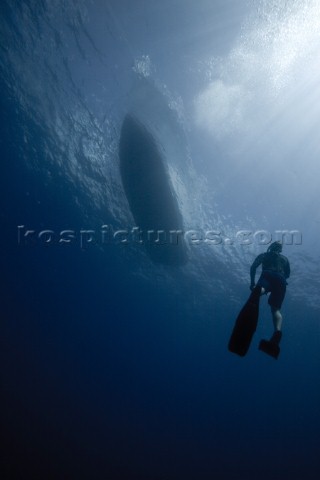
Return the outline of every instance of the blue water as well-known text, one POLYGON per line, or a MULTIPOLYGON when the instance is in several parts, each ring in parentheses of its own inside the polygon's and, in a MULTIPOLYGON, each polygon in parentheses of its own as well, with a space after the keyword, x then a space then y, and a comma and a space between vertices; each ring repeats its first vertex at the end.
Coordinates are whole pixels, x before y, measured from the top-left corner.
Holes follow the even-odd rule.
POLYGON ((1 311, 1 429, 4 442, 2 465, 5 479, 21 479, 198 480, 315 479, 319 477, 320 403, 319 257, 318 126, 318 65, 320 9, 316 1, 188 1, 49 1, 3 2, 0 7, 1 85, 1 311), (168 178, 161 173, 162 190, 173 195, 154 206, 157 218, 168 218, 165 205, 177 205, 184 230, 196 232, 198 242, 186 241, 188 261, 182 264, 158 261, 138 242, 101 242, 101 226, 130 231, 135 225, 132 201, 140 216, 146 210, 142 188, 132 200, 126 197, 119 165, 119 145, 122 123, 129 112, 152 136, 168 178), (258 341, 272 334, 271 317, 265 297, 261 301, 259 325, 248 355, 243 359, 228 352, 227 345, 236 315, 249 294, 249 268, 255 256, 267 248, 253 233, 262 230, 274 239, 278 230, 297 230, 301 236, 283 245, 293 270, 283 308, 284 323, 280 358, 276 361, 258 351, 258 341), (212 244, 198 239, 208 231, 218 231, 222 243, 212 244), (80 243, 81 230, 94 230, 94 241, 80 243), (63 230, 72 230, 74 237, 70 243, 59 242, 63 230), (252 232, 249 243, 241 242, 240 230, 252 232))

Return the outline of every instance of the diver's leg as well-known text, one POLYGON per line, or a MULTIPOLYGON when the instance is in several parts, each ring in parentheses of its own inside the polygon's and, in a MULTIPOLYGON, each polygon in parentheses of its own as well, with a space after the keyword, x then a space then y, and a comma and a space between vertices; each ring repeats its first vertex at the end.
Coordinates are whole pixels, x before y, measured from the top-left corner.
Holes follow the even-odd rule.
POLYGON ((273 320, 274 328, 275 332, 277 331, 281 331, 282 323, 282 315, 280 311, 280 309, 278 309, 271 307, 271 309, 273 320))
POLYGON ((282 316, 279 308, 271 306, 271 311, 273 320, 274 328, 274 332, 272 336, 269 341, 265 340, 261 340, 259 345, 259 349, 277 359, 279 355, 280 351, 280 347, 279 346, 282 336, 281 328, 282 324, 282 316))
POLYGON ((274 328, 274 332, 270 340, 270 342, 278 346, 281 340, 282 336, 281 325, 282 327, 282 315, 280 311, 281 310, 277 308, 271 307, 271 309, 273 320, 274 328))

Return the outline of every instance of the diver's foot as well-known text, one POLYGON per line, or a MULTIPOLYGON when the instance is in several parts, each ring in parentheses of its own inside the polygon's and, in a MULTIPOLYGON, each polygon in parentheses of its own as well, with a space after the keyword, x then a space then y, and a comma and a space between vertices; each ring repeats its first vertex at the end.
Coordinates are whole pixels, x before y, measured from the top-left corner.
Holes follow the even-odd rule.
POLYGON ((261 340, 259 346, 259 350, 260 350, 276 359, 277 359, 280 353, 280 349, 279 344, 281 340, 282 336, 282 332, 278 330, 276 330, 269 341, 265 340, 261 340))
POLYGON ((274 332, 270 340, 270 342, 276 344, 274 345, 279 345, 280 342, 282 337, 282 332, 278 330, 274 332))
POLYGON ((262 339, 264 340, 261 340, 259 346, 259 350, 260 350, 276 359, 277 359, 280 353, 280 348, 278 344, 274 342, 266 340, 262 339))

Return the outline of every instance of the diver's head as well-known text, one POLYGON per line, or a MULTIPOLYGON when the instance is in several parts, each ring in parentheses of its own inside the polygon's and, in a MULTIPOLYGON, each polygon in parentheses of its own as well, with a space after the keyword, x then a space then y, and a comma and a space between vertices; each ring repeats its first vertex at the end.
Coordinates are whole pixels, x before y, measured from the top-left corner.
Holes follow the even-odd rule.
POLYGON ((282 245, 280 241, 275 241, 269 246, 267 251, 269 252, 280 253, 282 252, 282 245))

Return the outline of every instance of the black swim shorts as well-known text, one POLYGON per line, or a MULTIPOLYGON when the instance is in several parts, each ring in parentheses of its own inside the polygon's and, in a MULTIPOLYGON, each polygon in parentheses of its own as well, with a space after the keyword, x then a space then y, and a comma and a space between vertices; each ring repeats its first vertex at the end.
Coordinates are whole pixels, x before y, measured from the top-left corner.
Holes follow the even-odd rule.
POLYGON ((286 287, 287 283, 285 278, 281 274, 268 270, 264 270, 261 275, 257 283, 257 284, 265 289, 266 293, 271 292, 269 297, 268 302, 270 306, 276 309, 280 309, 284 299, 286 292, 286 287))

